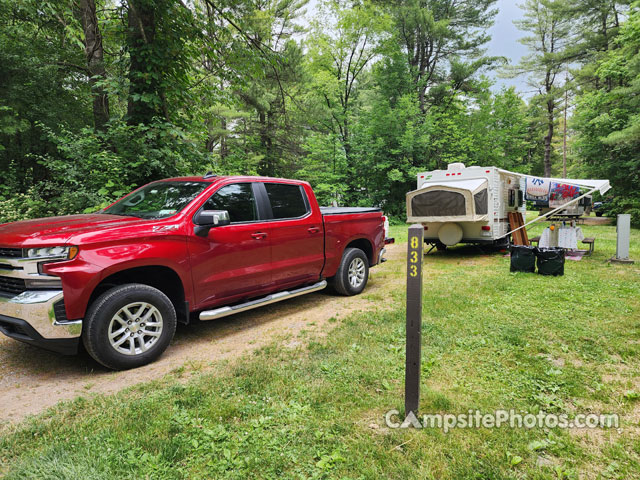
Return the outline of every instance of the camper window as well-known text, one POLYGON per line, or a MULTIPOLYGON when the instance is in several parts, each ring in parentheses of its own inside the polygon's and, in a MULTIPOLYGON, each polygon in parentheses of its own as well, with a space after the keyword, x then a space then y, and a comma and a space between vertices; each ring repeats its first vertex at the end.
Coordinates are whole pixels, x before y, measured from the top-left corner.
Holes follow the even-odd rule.
POLYGON ((462 216, 466 215, 466 204, 464 196, 460 193, 440 190, 435 190, 415 195, 411 201, 412 216, 419 217, 446 216, 462 216))
POLYGON ((486 215, 488 212, 488 194, 487 189, 484 189, 474 195, 475 213, 477 215, 486 215))

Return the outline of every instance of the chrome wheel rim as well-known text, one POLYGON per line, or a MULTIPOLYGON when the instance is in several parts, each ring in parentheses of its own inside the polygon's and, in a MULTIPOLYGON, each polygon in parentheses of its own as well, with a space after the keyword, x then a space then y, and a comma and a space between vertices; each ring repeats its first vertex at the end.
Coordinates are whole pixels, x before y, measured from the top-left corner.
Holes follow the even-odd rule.
POLYGON ((159 339, 162 333, 163 327, 163 319, 161 314, 157 308, 150 303, 142 302, 133 302, 123 307, 112 317, 108 329, 108 336, 110 344, 114 350, 121 354, 132 356, 143 354, 151 348, 159 339))
POLYGON ((365 263, 361 258, 357 257, 352 260, 349 266, 348 273, 348 279, 351 286, 355 288, 360 287, 363 283, 365 279, 366 269, 365 263))

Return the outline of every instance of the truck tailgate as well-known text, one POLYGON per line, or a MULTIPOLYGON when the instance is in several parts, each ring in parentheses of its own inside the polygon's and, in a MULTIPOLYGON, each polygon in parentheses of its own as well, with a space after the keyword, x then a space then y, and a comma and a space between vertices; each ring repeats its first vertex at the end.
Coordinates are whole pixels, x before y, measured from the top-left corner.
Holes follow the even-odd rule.
POLYGON ((325 261, 324 276, 329 277, 335 275, 342 257, 343 249, 352 242, 357 242, 357 246, 365 252, 373 265, 377 263, 379 253, 384 246, 384 223, 382 211, 376 208, 342 207, 321 208, 323 216, 325 239, 325 261))

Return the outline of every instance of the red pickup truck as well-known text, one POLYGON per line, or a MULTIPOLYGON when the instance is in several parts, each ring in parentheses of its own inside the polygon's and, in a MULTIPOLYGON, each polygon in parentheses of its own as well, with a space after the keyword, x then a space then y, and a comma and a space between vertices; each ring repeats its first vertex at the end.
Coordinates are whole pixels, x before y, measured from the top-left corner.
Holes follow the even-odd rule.
POLYGON ((318 290, 330 283, 339 294, 356 295, 366 287, 369 268, 383 261, 388 223, 379 208, 320 208, 308 182, 260 177, 206 175, 202 177, 182 177, 153 182, 140 188, 98 213, 30 220, 0 225, 0 331, 9 337, 65 354, 76 354, 81 339, 89 354, 108 368, 123 369, 144 365, 158 358, 171 342, 177 322, 188 323, 190 319, 210 320, 318 290))

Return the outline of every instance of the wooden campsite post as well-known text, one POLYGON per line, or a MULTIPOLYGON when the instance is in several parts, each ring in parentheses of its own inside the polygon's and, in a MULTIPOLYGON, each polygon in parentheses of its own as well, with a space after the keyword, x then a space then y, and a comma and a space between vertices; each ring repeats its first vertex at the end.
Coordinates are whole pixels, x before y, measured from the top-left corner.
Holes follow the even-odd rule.
POLYGON ((408 245, 407 270, 406 315, 406 361, 405 384, 405 417, 412 411, 417 417, 418 413, 420 392, 421 348, 422 292, 422 270, 424 229, 422 225, 417 224, 409 226, 408 245))

